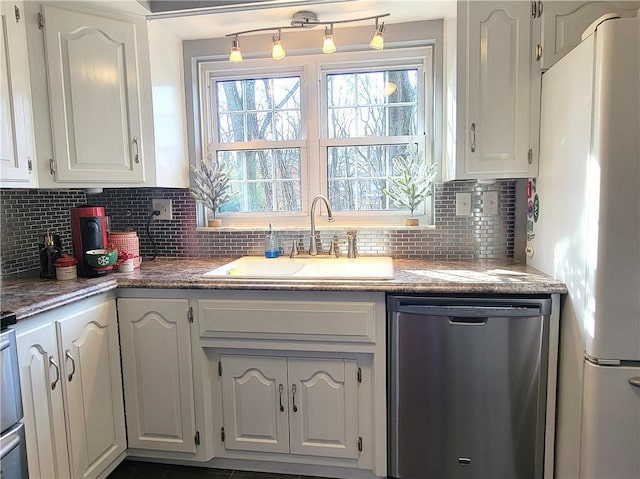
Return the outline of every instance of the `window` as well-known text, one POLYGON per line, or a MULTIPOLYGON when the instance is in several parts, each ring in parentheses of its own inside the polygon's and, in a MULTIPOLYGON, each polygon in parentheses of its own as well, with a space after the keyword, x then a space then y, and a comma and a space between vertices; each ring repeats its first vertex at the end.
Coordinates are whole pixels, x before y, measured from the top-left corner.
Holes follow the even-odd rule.
MULTIPOLYGON (((241 65, 224 62, 208 62, 201 65, 201 80, 203 96, 202 134, 208 161, 222 161, 229 170, 234 199, 220 208, 227 224, 253 224, 273 221, 280 225, 307 224, 311 198, 318 194, 327 195, 338 222, 354 224, 398 224, 407 213, 394 204, 384 192, 391 178, 399 176, 393 158, 409 149, 419 149, 421 162, 432 163, 433 123, 433 81, 431 47, 387 51, 291 56, 275 64, 271 59, 246 60, 241 65)), ((431 221, 431 203, 429 198, 423 210, 416 212, 431 221)))

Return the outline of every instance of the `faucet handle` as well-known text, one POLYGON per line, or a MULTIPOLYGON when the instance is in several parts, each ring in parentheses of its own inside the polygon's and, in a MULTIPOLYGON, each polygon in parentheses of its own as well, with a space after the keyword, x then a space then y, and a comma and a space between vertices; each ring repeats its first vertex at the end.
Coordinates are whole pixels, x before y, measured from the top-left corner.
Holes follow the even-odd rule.
POLYGON ((299 255, 299 251, 297 242, 295 239, 292 241, 292 245, 289 257, 292 258, 299 255))
POLYGON ((347 258, 357 258, 357 244, 356 246, 357 232, 354 230, 348 230, 347 233, 348 248, 347 249, 347 258))
POLYGON ((328 254, 334 258, 339 258, 338 240, 337 236, 334 236, 330 243, 330 247, 328 253, 328 254))

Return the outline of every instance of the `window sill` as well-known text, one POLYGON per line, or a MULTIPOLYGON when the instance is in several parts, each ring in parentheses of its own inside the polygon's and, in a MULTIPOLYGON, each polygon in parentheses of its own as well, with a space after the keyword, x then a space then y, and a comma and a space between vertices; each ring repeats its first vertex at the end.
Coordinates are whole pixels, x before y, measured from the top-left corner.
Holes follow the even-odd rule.
MULTIPOLYGON (((316 231, 352 230, 361 231, 390 231, 405 230, 416 231, 423 230, 427 231, 437 229, 432 225, 407 226, 403 224, 389 225, 380 225, 368 224, 355 225, 347 223, 332 223, 327 225, 316 225, 316 231)), ((254 225, 228 225, 217 227, 204 227, 202 226, 196 227, 196 231, 209 233, 222 232, 262 231, 269 232, 269 227, 262 224, 256 224, 254 225)), ((277 227, 273 227, 273 231, 310 231, 309 225, 304 226, 296 225, 289 226, 280 224, 277 227)))

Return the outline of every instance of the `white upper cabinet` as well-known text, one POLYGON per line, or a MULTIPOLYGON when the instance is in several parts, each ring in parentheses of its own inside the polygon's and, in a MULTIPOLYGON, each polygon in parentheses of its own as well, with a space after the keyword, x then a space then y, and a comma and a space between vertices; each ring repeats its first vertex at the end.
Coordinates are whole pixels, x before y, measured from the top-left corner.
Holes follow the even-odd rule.
POLYGON ((155 173, 151 95, 146 23, 142 17, 125 16, 90 10, 71 9, 43 5, 41 11, 43 32, 29 31, 29 44, 32 69, 40 68, 42 79, 32 79, 32 89, 38 112, 50 116, 49 124, 41 120, 36 125, 39 159, 40 187, 155 186, 155 173), (35 92, 43 87, 45 77, 48 95, 35 92), (44 72, 40 64, 43 58, 47 66, 44 72))
POLYGON ((575 1, 544 1, 538 2, 538 9, 542 20, 541 27, 541 68, 545 70, 549 68, 581 42, 582 33, 590 24, 602 16, 610 13, 625 17, 637 16, 640 5, 640 1, 614 1, 610 2, 598 1, 579 2, 575 1))
POLYGON ((445 170, 445 179, 478 179, 511 178, 534 176, 537 171, 533 149, 531 105, 532 76, 531 47, 531 4, 527 2, 485 2, 470 1, 458 3, 457 34, 457 128, 457 151, 452 163, 445 170))
POLYGON ((27 45, 23 3, 3 0, 0 4, 0 187, 37 187, 37 177, 35 169, 35 146, 30 85, 30 75, 27 54, 27 45))

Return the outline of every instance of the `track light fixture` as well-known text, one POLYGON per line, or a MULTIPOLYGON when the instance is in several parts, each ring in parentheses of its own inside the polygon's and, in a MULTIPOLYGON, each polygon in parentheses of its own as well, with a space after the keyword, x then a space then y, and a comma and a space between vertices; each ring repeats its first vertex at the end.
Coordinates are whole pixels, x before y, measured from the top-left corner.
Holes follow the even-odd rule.
POLYGON ((322 46, 322 53, 326 54, 330 54, 335 52, 337 48, 333 38, 333 25, 325 28, 325 32, 323 37, 322 46))
POLYGON ((286 57, 286 52, 281 40, 281 34, 282 30, 294 29, 303 29, 312 28, 321 25, 325 25, 325 30, 322 39, 322 52, 327 54, 335 52, 337 48, 333 36, 333 28, 334 24, 350 23, 369 20, 375 20, 375 33, 369 45, 372 49, 381 50, 384 48, 384 22, 379 23, 379 19, 389 16, 389 13, 367 17, 347 20, 325 21, 320 21, 314 12, 306 11, 302 11, 294 14, 290 25, 278 27, 271 27, 249 30, 233 33, 226 35, 227 38, 233 38, 229 57, 229 61, 234 62, 239 62, 243 61, 242 55, 239 44, 239 36, 252 33, 262 32, 275 31, 272 37, 272 58, 276 60, 282 59, 286 57))
POLYGON ((232 42, 232 46, 230 50, 229 61, 232 62, 242 62, 243 60, 242 54, 240 49, 239 44, 238 36, 236 35, 234 40, 232 42))
POLYGON ((384 21, 379 26, 378 21, 376 17, 376 29, 373 37, 369 45, 372 49, 379 50, 384 50, 384 36, 383 38, 384 30, 384 21))
POLYGON ((273 38, 272 49, 272 58, 276 60, 280 60, 286 57, 286 52, 284 48, 280 39, 281 33, 278 29, 278 33, 273 35, 272 40, 273 38))

